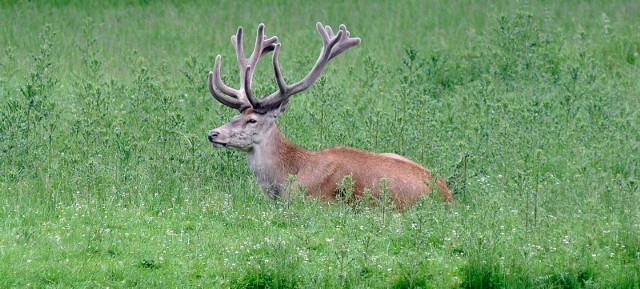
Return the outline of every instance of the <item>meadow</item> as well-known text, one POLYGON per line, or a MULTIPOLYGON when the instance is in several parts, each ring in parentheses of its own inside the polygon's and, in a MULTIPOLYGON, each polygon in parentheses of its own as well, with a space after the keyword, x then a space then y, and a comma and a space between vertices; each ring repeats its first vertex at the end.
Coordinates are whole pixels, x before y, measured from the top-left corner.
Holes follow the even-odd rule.
MULTIPOLYGON (((640 288, 640 3, 636 1, 388 1, 344 1, 340 3, 278 0, 268 4, 245 1, 4 1, 0 1, 0 288, 6 288, 522 288, 640 288), (321 43, 314 26, 317 21, 336 27, 342 23, 363 42, 330 62, 320 79, 309 90, 293 96, 286 112, 278 120, 279 129, 293 142, 310 150, 345 144, 369 151, 398 153, 419 162, 447 180, 454 192, 455 206, 449 210, 436 198, 425 198, 414 207, 398 212, 384 203, 373 206, 327 204, 296 194, 285 200, 272 201, 261 192, 242 152, 212 148, 206 134, 237 113, 212 99, 205 84, 216 54, 223 55, 222 72, 228 84, 239 82, 230 37, 242 25, 252 40, 258 23, 265 23, 267 35, 279 35, 281 68, 288 82, 300 80, 315 62, 321 43)), ((253 83, 257 95, 264 95, 277 89, 269 61, 262 60, 253 83)))

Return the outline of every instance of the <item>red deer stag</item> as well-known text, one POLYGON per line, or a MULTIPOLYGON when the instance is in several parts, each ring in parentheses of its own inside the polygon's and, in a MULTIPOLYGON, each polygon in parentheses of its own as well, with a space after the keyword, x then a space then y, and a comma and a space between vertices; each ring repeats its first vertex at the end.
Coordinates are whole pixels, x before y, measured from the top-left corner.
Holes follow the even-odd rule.
MULTIPOLYGON (((393 153, 371 153, 348 147, 335 147, 318 151, 308 151, 288 141, 279 130, 275 123, 277 116, 284 112, 291 96, 308 88, 315 82, 328 62, 347 49, 360 43, 360 38, 351 38, 345 26, 341 25, 337 34, 328 26, 317 23, 316 28, 323 42, 323 47, 315 64, 303 79, 293 84, 287 84, 283 78, 278 59, 280 45, 276 36, 268 38, 264 35, 264 24, 259 24, 254 49, 249 58, 246 58, 243 49, 243 28, 239 27, 236 34, 231 37, 240 71, 240 86, 237 90, 224 84, 220 77, 221 55, 216 57, 213 69, 209 74, 208 81, 210 91, 213 97, 221 103, 240 112, 227 123, 209 132, 208 138, 214 147, 234 148, 246 152, 249 166, 263 191, 271 197, 281 196, 286 197, 289 186, 288 176, 295 175, 294 188, 303 187, 307 195, 319 197, 327 201, 335 201, 339 192, 339 187, 345 176, 351 176, 354 197, 362 196, 367 187, 373 196, 380 197, 381 179, 386 179, 385 183, 391 201, 396 207, 401 208, 414 203, 423 195, 428 194, 433 184, 432 173, 417 163, 393 153), (273 93, 262 98, 256 98, 251 89, 253 75, 258 61, 261 57, 273 50, 272 62, 278 89, 273 93)), ((452 202, 452 196, 442 178, 438 177, 435 182, 443 200, 448 203, 452 202)))

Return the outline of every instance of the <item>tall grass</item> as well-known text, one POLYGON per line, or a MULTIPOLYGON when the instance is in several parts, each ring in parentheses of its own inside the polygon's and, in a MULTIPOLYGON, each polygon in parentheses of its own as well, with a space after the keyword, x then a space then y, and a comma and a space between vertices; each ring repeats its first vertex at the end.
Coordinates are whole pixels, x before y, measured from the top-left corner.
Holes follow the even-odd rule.
MULTIPOLYGON (((460 2, 408 1, 397 3, 299 3, 251 4, 235 2, 109 1, 90 3, 70 1, 24 2, 3 1, 0 7, 0 69, 0 287, 243 287, 544 288, 640 288, 640 192, 638 187, 640 139, 638 4, 632 1, 567 3, 495 2, 489 5, 460 2), (215 54, 223 54, 225 82, 238 82, 229 37, 240 24, 250 31, 261 22, 282 41, 281 62, 287 81, 300 79, 311 68, 320 44, 313 26, 317 20, 332 25, 343 23, 364 42, 333 61, 312 89, 296 96, 277 124, 288 138, 307 149, 318 149, 341 144, 378 152, 397 152, 421 163, 446 178, 456 193, 456 206, 449 211, 439 201, 428 198, 406 211, 391 211, 384 203, 373 206, 327 205, 294 193, 292 199, 275 202, 262 195, 242 153, 210 148, 205 132, 227 121, 235 112, 212 100, 204 84, 215 54)), ((276 88, 270 68, 265 64, 257 68, 256 91, 264 95, 276 88)))

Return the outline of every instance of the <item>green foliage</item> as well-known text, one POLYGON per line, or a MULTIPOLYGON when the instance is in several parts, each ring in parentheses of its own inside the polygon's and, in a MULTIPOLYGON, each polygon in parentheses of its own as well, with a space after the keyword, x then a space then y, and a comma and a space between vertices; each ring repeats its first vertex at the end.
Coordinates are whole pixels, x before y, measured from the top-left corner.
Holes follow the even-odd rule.
MULTIPOLYGON (((631 1, 567 3, 525 3, 498 1, 491 5, 410 0, 406 5, 379 2, 303 3, 283 1, 273 4, 238 5, 234 2, 112 1, 77 3, 73 1, 0 1, 0 46, 0 167, 0 278, 0 287, 86 287, 329 288, 640 288, 640 196, 639 183, 640 119, 638 54, 640 50, 637 4, 631 1), (289 198, 273 201, 262 194, 241 153, 210 148, 205 135, 210 129, 226 122, 235 112, 211 100, 205 82, 214 55, 222 54, 225 83, 236 85, 238 77, 229 37, 240 24, 250 31, 261 21, 283 42, 280 61, 288 83, 300 80, 313 64, 320 42, 312 26, 318 19, 329 25, 345 24, 364 43, 332 61, 312 89, 295 96, 277 124, 290 140, 312 150, 343 144, 377 152, 394 152, 415 160, 446 179, 455 194, 456 205, 449 209, 436 197, 423 198, 416 206, 398 212, 388 200, 387 180, 381 180, 381 198, 353 198, 353 179, 344 176, 337 205, 304 197, 302 188, 293 188, 289 198)), ((268 58, 256 68, 255 93, 264 96, 276 88, 268 58)))

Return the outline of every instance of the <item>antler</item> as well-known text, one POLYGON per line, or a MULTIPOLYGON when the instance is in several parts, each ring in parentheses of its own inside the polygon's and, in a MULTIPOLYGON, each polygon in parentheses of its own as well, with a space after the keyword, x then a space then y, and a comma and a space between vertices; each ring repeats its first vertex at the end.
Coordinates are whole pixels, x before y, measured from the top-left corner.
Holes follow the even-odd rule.
POLYGON ((267 110, 286 105, 290 96, 306 89, 312 85, 317 79, 328 62, 330 60, 349 48, 359 44, 361 42, 360 38, 350 38, 345 25, 340 25, 338 33, 334 34, 330 26, 324 26, 318 21, 316 28, 323 41, 323 46, 319 56, 315 64, 309 73, 301 80, 291 85, 287 85, 282 76, 280 66, 278 62, 278 58, 280 43, 276 44, 272 60, 277 83, 279 90, 268 96, 260 100, 257 107, 254 104, 254 110, 267 110))
POLYGON ((240 69, 240 77, 241 87, 238 91, 227 86, 220 80, 220 55, 216 57, 214 69, 209 75, 209 87, 212 94, 217 100, 226 105, 241 111, 251 106, 255 111, 264 113, 269 110, 279 108, 283 109, 291 96, 308 88, 315 82, 328 62, 347 49, 360 43, 360 38, 350 38, 349 33, 344 25, 340 25, 338 33, 334 34, 333 30, 328 26, 324 26, 318 21, 316 28, 323 42, 323 47, 315 64, 309 73, 301 80, 291 85, 287 85, 282 75, 278 59, 280 44, 275 36, 264 40, 264 24, 259 24, 258 33, 253 53, 249 59, 244 58, 244 53, 242 49, 242 28, 238 28, 238 33, 232 37, 232 42, 236 50, 237 58, 240 69), (251 90, 251 84, 255 66, 260 57, 273 49, 274 52, 272 59, 278 90, 270 95, 261 99, 256 99, 251 90), (214 82, 217 87, 227 96, 222 95, 215 91, 214 82))
POLYGON ((256 100, 250 92, 251 83, 257 62, 265 54, 275 49, 275 44, 279 39, 275 36, 268 38, 264 35, 264 24, 259 24, 254 49, 248 60, 245 56, 243 48, 243 28, 239 27, 237 33, 231 37, 231 41, 236 51, 237 62, 240 70, 240 89, 234 89, 226 85, 221 79, 220 74, 221 56, 217 54, 214 64, 213 71, 210 71, 208 79, 209 89, 213 97, 223 104, 230 107, 242 111, 247 108, 252 107, 256 100), (220 93, 215 89, 220 89, 220 93))

